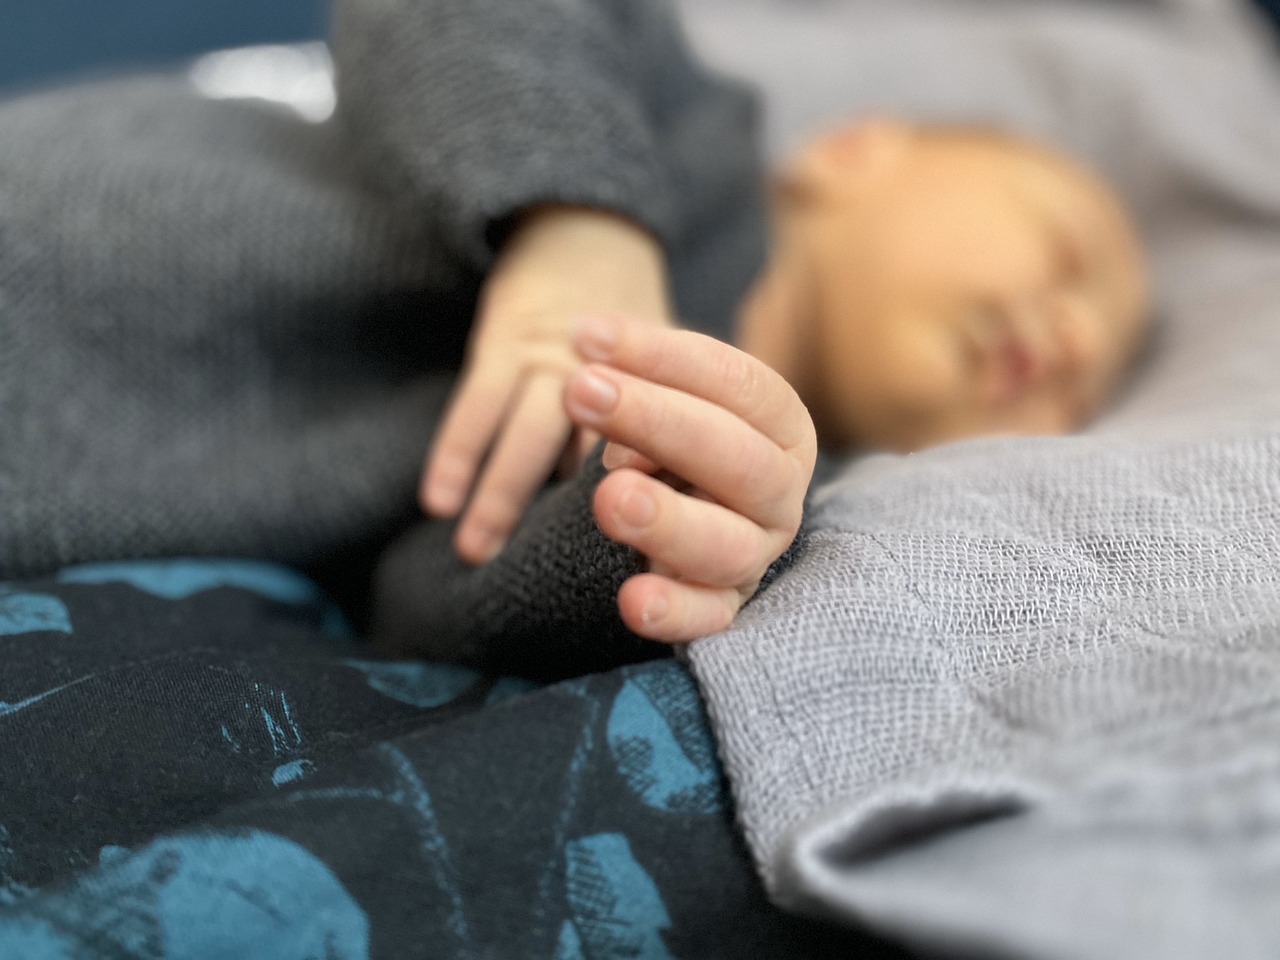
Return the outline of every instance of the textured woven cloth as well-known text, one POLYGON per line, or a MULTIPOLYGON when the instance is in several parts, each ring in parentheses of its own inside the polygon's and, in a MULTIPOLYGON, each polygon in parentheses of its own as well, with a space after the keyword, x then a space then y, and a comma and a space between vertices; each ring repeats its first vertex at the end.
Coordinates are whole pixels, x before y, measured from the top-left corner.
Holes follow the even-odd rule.
POLYGON ((605 470, 596 455, 571 480, 553 485, 528 510, 510 544, 490 563, 475 568, 462 563, 451 546, 452 524, 426 521, 413 527, 391 544, 379 559, 374 580, 370 637, 383 652, 545 680, 570 677, 671 654, 671 646, 637 638, 620 620, 615 598, 624 580, 643 569, 639 555, 603 537, 591 514, 591 497, 605 470))
POLYGON ((784 905, 863 921, 943 953, 1060 958, 1268 958, 1280 937, 1280 480, 1280 67, 1260 26, 1234 3, 789 5, 785 18, 770 4, 692 3, 695 20, 712 46, 733 39, 737 62, 775 95, 774 145, 781 146, 806 123, 861 109, 887 109, 921 118, 996 123, 1047 137, 1092 159, 1136 204, 1154 261, 1160 318, 1153 347, 1118 407, 1081 437, 968 441, 909 456, 875 456, 852 463, 815 494, 809 549, 725 634, 694 644, 690 661, 707 697, 746 833, 772 893, 784 905))
POLYGON ((864 934, 786 914, 768 902, 739 833, 695 682, 672 660, 622 668, 545 687, 436 663, 380 660, 352 635, 315 585, 288 568, 255 561, 176 559, 89 564, 63 570, 57 577, 0 586, 0 769, 5 770, 0 828, 0 957, 10 960, 525 960, 534 957, 604 960, 825 960, 831 956, 902 960, 907 955, 864 934))
MULTIPOLYGON (((462 665, 491 673, 511 674, 537 680, 558 680, 672 655, 673 646, 637 637, 622 623, 615 598, 624 581, 644 568, 641 555, 606 538, 595 524, 590 502, 605 471, 597 451, 572 478, 550 485, 526 512, 516 533, 499 556, 480 568, 462 563, 450 544, 454 525, 429 519, 409 529, 380 553, 373 580, 369 637, 383 653, 462 665)), ((803 532, 764 573, 760 588, 762 592, 808 548, 803 532)))
MULTIPOLYGON (((812 82, 804 107, 889 108, 921 117, 998 122, 1048 137, 1093 159, 1137 205, 1156 262, 1162 321, 1156 344, 1123 403, 1084 437, 977 442, 853 463, 817 493, 807 550, 726 632, 691 650, 749 842, 774 897, 785 905, 868 921, 899 936, 950 949, 1045 957, 1263 957, 1273 953, 1280 874, 1276 678, 1280 670, 1280 546, 1275 478, 1280 467, 1280 95, 1273 55, 1235 5, 1222 2, 793 4, 784 20, 766 3, 740 3, 718 16, 710 0, 699 21, 765 40, 764 72, 812 82)), ((479 209, 484 192, 431 201, 429 184, 471 171, 471 161, 414 163, 420 131, 368 139, 360 164, 340 160, 329 127, 304 128, 264 108, 205 104, 167 85, 142 82, 93 94, 58 94, 5 108, 0 146, 0 569, 6 575, 98 553, 211 550, 309 560, 399 522, 442 388, 404 358, 457 354, 457 330, 437 352, 410 344, 444 334, 418 317, 465 317, 489 236, 510 211, 479 209), (271 212, 259 246, 185 247, 184 223, 216 224, 228 236, 271 212), (290 385, 321 368, 333 378, 317 395, 258 392, 257 356, 273 361, 270 382, 290 385), (368 304, 379 322, 331 327, 315 319, 368 304), (295 243, 329 249, 308 278, 293 272, 295 243), (119 345, 140 327, 157 339, 152 352, 124 358, 119 345), (238 304, 273 322, 223 326, 238 304), (178 131, 193 145, 183 155, 156 149, 178 131), (140 252, 136 263, 115 257, 120 237, 140 252), (243 173, 246 153, 262 160, 253 176, 243 173), (130 164, 102 161, 104 143, 130 164)), ((642 214, 674 246, 700 232, 675 226, 687 208, 663 201, 642 214)), ((571 23, 633 24, 584 12, 625 8, 549 0, 536 9, 571 23)), ((654 127, 727 154, 694 123, 654 127)), ((694 253, 677 259, 686 291, 701 268, 694 253)), ((377 49, 406 49, 383 25, 377 49)), ((688 199, 727 201, 733 192, 705 189, 688 199)), ((371 76, 367 98, 399 93, 371 76)), ((478 57, 484 77, 509 59, 478 57)), ((642 170, 619 182, 650 184, 642 170)))
POLYGON ((481 277, 509 217, 530 204, 551 201, 604 205, 649 225, 667 246, 679 314, 689 323, 725 337, 734 305, 763 257, 764 227, 753 99, 743 90, 705 74, 689 56, 666 4, 631 0, 581 4, 544 0, 514 6, 505 0, 350 0, 336 6, 334 56, 338 71, 338 117, 312 126, 287 111, 261 102, 204 100, 180 77, 139 79, 29 96, 0 109, 0 578, 33 575, 85 560, 182 554, 232 554, 312 564, 386 537, 413 516, 416 475, 459 357, 481 277))

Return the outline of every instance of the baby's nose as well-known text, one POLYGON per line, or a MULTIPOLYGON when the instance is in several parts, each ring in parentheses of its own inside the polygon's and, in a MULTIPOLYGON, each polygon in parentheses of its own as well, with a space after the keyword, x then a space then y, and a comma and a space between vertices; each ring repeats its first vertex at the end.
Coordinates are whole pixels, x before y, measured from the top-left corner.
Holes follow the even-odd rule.
POLYGON ((1022 363, 1024 386, 1030 387, 1060 375, 1065 360, 1063 343, 1057 332, 1054 308, 1049 294, 1037 293, 1012 303, 1008 311, 1011 339, 1023 356, 1022 363))
POLYGON ((1085 374, 1095 369, 1101 361, 1104 348, 1102 326, 1096 310, 1080 291, 1064 290, 1055 295, 1053 314, 1053 327, 1061 355, 1064 372, 1075 375, 1085 374))

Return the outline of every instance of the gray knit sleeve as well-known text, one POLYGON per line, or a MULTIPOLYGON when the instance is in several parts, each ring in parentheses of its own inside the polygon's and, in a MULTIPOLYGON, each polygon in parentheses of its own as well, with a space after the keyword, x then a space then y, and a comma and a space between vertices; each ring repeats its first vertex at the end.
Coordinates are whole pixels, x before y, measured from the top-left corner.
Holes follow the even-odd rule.
POLYGON ((669 6, 658 0, 336 0, 332 41, 338 74, 339 116, 363 158, 392 189, 421 206, 439 224, 444 240, 471 262, 484 263, 509 216, 532 203, 558 201, 606 207, 636 219, 669 244, 678 230, 672 202, 671 135, 700 96, 715 94, 692 61, 669 6))

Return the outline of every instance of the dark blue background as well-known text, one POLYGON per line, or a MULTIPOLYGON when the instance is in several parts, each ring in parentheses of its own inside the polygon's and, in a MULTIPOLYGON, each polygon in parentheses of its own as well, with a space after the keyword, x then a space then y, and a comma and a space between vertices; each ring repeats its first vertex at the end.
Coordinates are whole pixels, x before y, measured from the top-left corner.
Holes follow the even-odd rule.
POLYGON ((1266 13, 1270 15, 1277 25, 1280 26, 1280 0, 1257 0, 1266 13))
POLYGON ((318 38, 325 35, 327 0, 0 0, 0 87, 9 89, 39 84, 67 74, 82 75, 143 65, 171 62, 210 49, 241 44, 318 38))

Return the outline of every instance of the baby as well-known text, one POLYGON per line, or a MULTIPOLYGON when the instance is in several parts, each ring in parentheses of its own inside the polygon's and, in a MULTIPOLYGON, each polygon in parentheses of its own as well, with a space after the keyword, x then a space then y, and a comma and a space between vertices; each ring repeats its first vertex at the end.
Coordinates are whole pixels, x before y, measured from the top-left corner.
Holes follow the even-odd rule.
POLYGON ((599 528, 649 559, 617 597, 623 620, 640 635, 681 642, 725 627, 796 533, 819 439, 833 447, 908 450, 977 434, 1062 432, 1080 426, 1107 397, 1139 340, 1145 291, 1137 242, 1117 199, 1097 179, 1054 151, 1001 134, 873 120, 818 138, 779 176, 769 229, 750 92, 703 69, 683 41, 673 9, 657 0, 336 0, 333 39, 338 97, 334 121, 314 126, 258 104, 204 100, 179 77, 148 77, 41 94, 0 107, 0 356, 5 362, 0 481, 5 490, 0 566, 11 577, 91 560, 196 554, 252 555, 327 570, 354 594, 363 589, 363 558, 408 524, 426 431, 465 337, 467 357, 427 455, 419 496, 429 514, 457 519, 455 547, 472 564, 495 556, 544 480, 603 437, 608 474, 594 496, 599 528), (699 324, 734 345, 675 328, 676 320, 699 324))
POLYGON ((737 348, 672 326, 661 250, 645 230, 606 211, 567 207, 536 208, 514 230, 485 286, 460 386, 429 452, 421 489, 424 509, 440 517, 461 516, 454 543, 465 560, 482 563, 499 551, 531 497, 567 450, 580 451, 603 435, 609 475, 598 487, 593 510, 603 532, 647 556, 650 569, 625 583, 617 601, 629 628, 654 640, 682 641, 724 628, 795 535, 819 440, 835 447, 908 451, 980 434, 1064 434, 1088 422, 1112 393, 1140 343, 1147 315, 1145 273, 1136 233, 1118 198, 1096 176, 1054 150, 996 131, 921 126, 875 118, 818 138, 781 174, 774 194, 774 229, 769 263, 738 312, 737 348))

